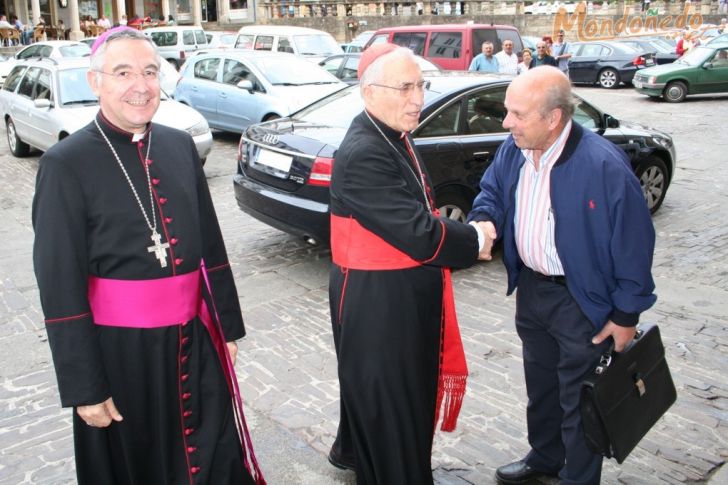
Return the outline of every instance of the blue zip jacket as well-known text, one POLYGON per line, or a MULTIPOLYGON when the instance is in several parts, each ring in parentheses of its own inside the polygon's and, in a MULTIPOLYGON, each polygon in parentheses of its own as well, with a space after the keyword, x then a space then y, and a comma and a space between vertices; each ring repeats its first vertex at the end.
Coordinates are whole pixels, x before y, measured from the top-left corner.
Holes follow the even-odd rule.
MULTIPOLYGON (((635 326, 638 322, 640 313, 651 307, 656 300, 651 270, 655 239, 652 221, 638 181, 631 169, 627 155, 611 142, 573 123, 565 146, 551 173, 551 201, 554 220, 556 245, 565 273, 568 288, 572 296, 598 331, 609 321, 624 326, 635 326)), ((475 200, 468 219, 472 221, 492 221, 503 244, 503 258, 508 274, 508 295, 516 289, 518 275, 523 266, 516 247, 514 223, 516 187, 525 158, 510 136, 499 148, 494 161, 483 176, 480 185, 481 191, 475 200)))

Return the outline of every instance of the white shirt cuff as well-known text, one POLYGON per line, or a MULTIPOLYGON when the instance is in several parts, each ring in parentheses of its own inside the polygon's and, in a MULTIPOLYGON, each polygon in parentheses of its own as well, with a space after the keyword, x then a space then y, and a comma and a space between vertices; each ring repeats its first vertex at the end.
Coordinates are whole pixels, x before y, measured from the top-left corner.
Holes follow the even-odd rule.
POLYGON ((485 235, 482 230, 477 224, 476 221, 471 221, 469 224, 473 226, 476 230, 478 239, 479 251, 480 252, 483 248, 485 241, 485 235))

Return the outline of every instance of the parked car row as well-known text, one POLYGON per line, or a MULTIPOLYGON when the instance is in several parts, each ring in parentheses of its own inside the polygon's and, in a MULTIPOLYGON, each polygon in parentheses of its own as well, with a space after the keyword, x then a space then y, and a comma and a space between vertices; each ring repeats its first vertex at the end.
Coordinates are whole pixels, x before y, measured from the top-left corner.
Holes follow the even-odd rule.
MULTIPOLYGON (((238 151, 238 166, 234 181, 237 203, 243 211, 272 226, 312 242, 324 243, 328 241, 329 182, 336 152, 353 118, 363 110, 363 104, 358 86, 351 86, 326 97, 290 117, 250 126, 243 132, 238 151)), ((510 79, 504 76, 475 73, 432 72, 424 75, 431 84, 426 92, 420 125, 411 133, 433 181, 437 206, 449 217, 464 220, 476 195, 481 177, 492 161, 498 147, 510 134, 501 126, 505 115, 504 98, 510 79)), ((654 213, 661 205, 675 170, 675 153, 672 140, 667 134, 615 119, 580 98, 573 120, 608 139, 625 150, 640 181, 650 210, 654 213)))
POLYGON ((181 79, 174 92, 175 99, 198 110, 207 120, 211 128, 240 133, 251 124, 286 116, 332 92, 342 89, 346 84, 311 62, 284 53, 233 49, 215 51, 189 58, 181 70, 181 79))
POLYGON ((636 91, 654 98, 662 97, 667 102, 682 102, 688 95, 699 94, 728 93, 728 42, 710 44, 693 48, 673 63, 642 70, 632 81, 636 91))
MULTIPOLYGON (((27 155, 32 147, 45 151, 54 144, 92 121, 99 109, 98 101, 87 82, 86 77, 89 67, 89 58, 60 59, 59 60, 43 59, 21 60, 13 67, 0 91, 0 109, 7 132, 7 141, 13 155, 20 157, 27 155)), ((163 95, 160 106, 153 120, 161 124, 187 131, 194 139, 200 158, 204 160, 210 152, 212 145, 212 136, 206 120, 196 111, 163 95)))

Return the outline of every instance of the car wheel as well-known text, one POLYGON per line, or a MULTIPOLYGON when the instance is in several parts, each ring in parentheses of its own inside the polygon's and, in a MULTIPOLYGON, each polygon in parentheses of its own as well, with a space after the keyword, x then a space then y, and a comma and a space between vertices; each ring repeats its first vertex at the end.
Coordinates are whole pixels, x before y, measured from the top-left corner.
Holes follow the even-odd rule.
POLYGON ((668 84, 663 92, 664 99, 668 102, 674 103, 681 102, 684 100, 687 94, 687 87, 684 82, 678 81, 673 81, 668 84))
POLYGON ((436 194, 436 200, 440 215, 461 222, 466 222, 467 216, 472 206, 472 201, 468 201, 461 191, 451 187, 444 189, 436 194))
POLYGON ((636 169, 636 173, 650 212, 654 214, 660 207, 665 197, 668 186, 669 174, 666 166, 663 160, 655 156, 651 156, 642 162, 636 169))
POLYGON ((620 83, 620 79, 619 74, 616 70, 610 68, 606 68, 601 71, 598 76, 598 81, 599 85, 603 88, 610 89, 614 89, 618 87, 620 83))
POLYGON ((16 129, 14 123, 10 117, 6 122, 6 127, 8 144, 11 151, 14 156, 18 157, 22 157, 27 156, 30 150, 29 145, 21 141, 17 134, 16 129))

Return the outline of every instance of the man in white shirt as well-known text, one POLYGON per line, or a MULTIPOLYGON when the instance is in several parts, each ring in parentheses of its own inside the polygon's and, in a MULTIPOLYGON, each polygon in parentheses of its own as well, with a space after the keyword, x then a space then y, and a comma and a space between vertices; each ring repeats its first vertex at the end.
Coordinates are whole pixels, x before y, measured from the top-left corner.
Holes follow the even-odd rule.
POLYGON ((513 51, 513 41, 509 40, 504 40, 502 44, 503 50, 493 56, 498 60, 498 72, 501 73, 513 75, 517 75, 518 57, 513 51))

